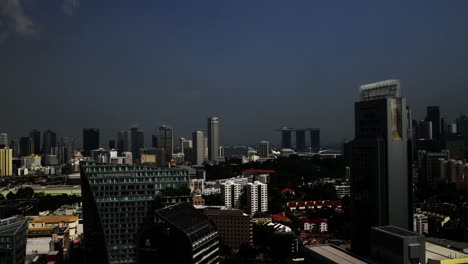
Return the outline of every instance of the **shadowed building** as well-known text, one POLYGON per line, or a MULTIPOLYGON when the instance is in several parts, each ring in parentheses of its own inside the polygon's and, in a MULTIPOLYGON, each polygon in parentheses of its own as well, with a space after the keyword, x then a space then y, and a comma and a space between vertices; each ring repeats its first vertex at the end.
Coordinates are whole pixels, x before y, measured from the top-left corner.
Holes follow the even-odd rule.
POLYGON ((296 151, 300 152, 304 152, 306 147, 305 130, 297 130, 296 133, 296 151))
POLYGON ((209 118, 208 119, 208 160, 215 162, 219 161, 218 160, 219 140, 219 118, 215 117, 211 117, 209 118))
POLYGON ((399 95, 399 80, 389 80, 361 86, 361 101, 355 103, 355 138, 352 144, 351 189, 352 226, 351 237, 352 241, 351 245, 352 251, 364 256, 370 254, 370 237, 371 227, 378 226, 393 225, 407 230, 409 226, 408 167, 407 138, 408 126, 406 100, 399 95))
POLYGON ((34 148, 33 153, 37 155, 41 154, 41 141, 40 137, 41 133, 39 130, 35 129, 33 129, 30 133, 30 138, 32 139, 34 146, 34 148))
POLYGON ((197 263, 202 264, 215 263, 219 263, 219 236, 215 225, 209 218, 202 213, 198 211, 189 203, 181 203, 153 211, 153 215, 143 227, 138 239, 138 263, 175 263, 186 264, 197 263))
POLYGON ((167 125, 163 125, 159 127, 159 133, 158 144, 158 148, 163 148, 166 154, 166 160, 169 161, 172 159, 173 149, 173 129, 167 125))
POLYGON ((26 243, 28 231, 28 219, 21 216, 12 217, 0 220, 0 263, 17 264, 21 264, 25 263, 26 249, 26 243))
POLYGON ((195 165, 202 165, 203 163, 204 150, 204 146, 203 142, 204 140, 202 131, 196 131, 192 133, 193 150, 192 155, 193 159, 192 164, 195 165))
POLYGON ((100 132, 98 128, 86 128, 84 129, 83 130, 83 146, 84 154, 85 156, 89 156, 91 154, 91 150, 94 150, 99 148, 100 142, 100 132))
POLYGON ((29 137, 21 137, 20 140, 19 144, 20 146, 20 156, 30 156, 34 151, 34 145, 32 139, 29 137))
POLYGON ((132 127, 134 128, 131 128, 131 149, 133 161, 134 164, 138 164, 140 161, 140 149, 144 148, 144 136, 143 131, 136 127, 132 127))
POLYGON ((84 241, 85 263, 136 263, 136 255, 137 233, 141 226, 143 220, 152 209, 155 204, 155 200, 161 191, 167 188, 172 188, 176 189, 189 187, 189 171, 181 169, 165 169, 146 166, 100 164, 83 161, 80 165, 82 186, 84 230, 86 230, 84 241))
MULTIPOLYGON (((56 133, 50 130, 48 130, 43 133, 43 152, 45 155, 50 154, 52 154, 52 148, 54 148, 57 146, 56 137, 56 133)), ((34 138, 32 138, 33 142, 34 145, 34 138)), ((36 146, 34 146, 34 149, 36 149, 36 146)))

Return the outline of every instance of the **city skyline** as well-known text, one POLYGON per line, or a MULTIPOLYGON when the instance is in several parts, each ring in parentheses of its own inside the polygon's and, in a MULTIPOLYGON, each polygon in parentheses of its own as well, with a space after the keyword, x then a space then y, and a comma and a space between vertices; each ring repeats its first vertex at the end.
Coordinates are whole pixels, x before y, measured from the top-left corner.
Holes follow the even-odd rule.
POLYGON ((468 5, 467 1, 451 1, 442 5, 439 1, 408 2, 403 9, 398 3, 377 3, 366 1, 355 3, 289 3, 281 1, 254 4, 249 1, 185 3, 143 1, 129 8, 125 1, 113 1, 111 5, 83 0, 77 5, 64 8, 59 2, 35 3, 20 1, 19 9, 2 11, 0 27, 0 75, 5 108, 13 110, 15 115, 6 115, 0 130, 18 138, 27 135, 32 128, 55 131, 59 135, 79 137, 82 127, 99 127, 104 141, 114 137, 117 131, 139 125, 147 134, 162 124, 173 125, 175 137, 189 137, 194 130, 204 130, 206 116, 218 116, 223 122, 220 131, 223 144, 252 144, 265 139, 277 144, 279 138, 272 130, 277 127, 320 127, 322 143, 339 143, 343 138, 352 139, 352 103, 357 99, 355 93, 360 84, 389 79, 399 79, 404 89, 402 95, 409 100, 415 119, 423 119, 426 105, 439 105, 442 115, 452 120, 460 113, 468 112, 467 105, 462 100, 468 96, 466 72, 468 65, 468 40, 464 27, 468 22, 464 11, 468 5), (25 27, 15 27, 14 18, 21 16, 26 20, 25 27), (32 113, 39 118, 29 118, 32 113))

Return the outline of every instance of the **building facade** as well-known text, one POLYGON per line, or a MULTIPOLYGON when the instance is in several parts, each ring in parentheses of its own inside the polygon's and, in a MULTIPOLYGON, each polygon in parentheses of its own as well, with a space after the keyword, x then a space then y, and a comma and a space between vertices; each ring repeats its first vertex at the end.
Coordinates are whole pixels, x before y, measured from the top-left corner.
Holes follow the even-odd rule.
POLYGON ((409 225, 409 221, 408 156, 407 150, 408 138, 408 123, 406 103, 405 99, 400 97, 400 85, 398 80, 390 80, 361 86, 361 101, 355 103, 355 138, 352 143, 351 182, 352 232, 351 231, 352 249, 356 254, 368 255, 370 251, 370 235, 371 227, 376 226, 392 225, 407 229, 409 225))
POLYGON ((87 128, 83 129, 83 146, 84 154, 85 156, 89 156, 91 154, 91 150, 98 149, 100 146, 100 132, 98 128, 87 128))
POLYGON ((215 162, 219 161, 218 160, 219 140, 219 118, 215 117, 211 117, 209 118, 208 119, 208 160, 215 162))
POLYGON ((0 220, 0 263, 11 264, 25 264, 26 246, 28 228, 28 219, 21 216, 12 217, 0 220))
POLYGON ((203 141, 204 143, 203 132, 201 131, 196 131, 192 133, 193 151, 192 155, 193 159, 192 164, 195 165, 201 165, 203 164, 204 150, 204 146, 203 141))
POLYGON ((136 263, 136 236, 141 224, 154 204, 156 199, 161 191, 167 188, 189 188, 189 171, 181 169, 165 169, 146 166, 138 166, 101 164, 81 162, 81 172, 83 207, 83 217, 85 233, 85 258, 88 263, 136 263))
POLYGON ((5 147, 6 148, 0 149, 0 177, 7 176, 12 176, 13 174, 13 168, 12 170, 13 165, 12 160, 13 154, 13 150, 9 148, 5 147))
POLYGON ((259 152, 260 158, 268 158, 270 150, 269 143, 268 141, 261 141, 259 145, 259 152))
POLYGON ((262 183, 258 181, 256 181, 252 183, 248 183, 246 186, 247 198, 247 212, 250 214, 254 214, 258 212, 267 212, 268 210, 268 195, 267 184, 262 183))
POLYGON ((238 183, 228 181, 221 184, 221 197, 224 204, 227 208, 239 208, 240 206, 240 200, 242 192, 242 185, 238 183))

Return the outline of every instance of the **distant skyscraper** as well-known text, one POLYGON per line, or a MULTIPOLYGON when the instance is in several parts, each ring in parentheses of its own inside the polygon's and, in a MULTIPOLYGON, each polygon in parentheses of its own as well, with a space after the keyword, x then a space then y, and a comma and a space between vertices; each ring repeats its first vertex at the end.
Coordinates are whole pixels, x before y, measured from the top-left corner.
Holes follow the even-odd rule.
POLYGON ((58 158, 60 163, 63 164, 68 163, 74 156, 75 141, 73 137, 62 137, 59 142, 58 152, 58 158))
MULTIPOLYGON (((51 150, 57 146, 56 137, 56 133, 50 130, 48 130, 43 133, 43 138, 44 154, 52 154, 51 150)), ((34 149, 36 149, 36 146, 34 145, 34 149)), ((33 142, 34 143, 34 138, 32 138, 33 142)))
POLYGON ((5 148, 0 149, 0 177, 7 176, 13 176, 12 163, 13 152, 11 148, 9 148, 5 147, 5 148))
POLYGON ((144 148, 144 140, 143 133, 139 128, 135 127, 134 127, 132 128, 131 129, 131 147, 132 151, 133 163, 138 163, 140 160, 140 149, 144 148))
POLYGON ((20 156, 28 156, 34 153, 33 152, 34 147, 32 139, 29 137, 22 137, 21 136, 19 146, 20 144, 20 156))
POLYGON ((464 140, 465 158, 466 159, 468 159, 468 116, 464 115, 461 115, 457 120, 457 130, 459 134, 461 134, 464 140))
POLYGON ((441 139, 441 122, 439 106, 428 106, 427 109, 427 114, 426 119, 432 123, 432 135, 435 140, 440 141, 441 139))
POLYGON ((310 129, 311 143, 311 151, 315 153, 319 152, 321 148, 320 145, 320 130, 318 129, 312 129, 311 131, 310 129))
POLYGON ((209 118, 208 119, 208 159, 211 161, 217 162, 218 158, 219 142, 219 118, 215 117, 211 117, 209 118))
POLYGON ((209 138, 205 137, 203 139, 203 160, 206 161, 208 160, 208 148, 209 150, 208 143, 208 139, 209 138))
POLYGON ((81 162, 80 166, 82 187, 84 228, 87 232, 84 240, 86 244, 85 253, 85 263, 136 263, 136 244, 138 238, 137 234, 148 214, 152 210, 159 192, 167 188, 172 188, 176 189, 189 187, 189 170, 177 169, 164 169, 147 166, 99 164, 86 162, 81 162))
POLYGON ((0 133, 0 147, 8 147, 9 145, 8 138, 8 134, 4 133, 0 133))
POLYGON ((10 145, 10 149, 11 147, 13 151, 13 157, 19 157, 20 155, 20 146, 19 141, 15 138, 14 137, 11 141, 10 145))
POLYGON ((83 130, 83 145, 84 155, 89 157, 91 153, 91 150, 99 149, 100 145, 100 132, 98 128, 86 128, 84 129, 83 130))
POLYGON ((305 136, 305 130, 297 130, 296 133, 296 151, 300 152, 304 152, 306 147, 305 141, 306 143, 305 136))
POLYGON ((361 86, 361 101, 355 104, 355 138, 352 144, 351 189, 352 224, 351 235, 352 242, 351 246, 353 251, 361 255, 368 255, 370 248, 370 235, 371 227, 376 226, 394 225, 405 229, 409 228, 408 165, 408 143, 407 130, 408 126, 406 100, 399 97, 399 80, 390 80, 361 86))
POLYGON ((172 159, 173 149, 173 129, 170 127, 166 125, 160 125, 159 130, 158 147, 164 149, 166 153, 166 158, 168 162, 172 159))
POLYGON ((204 149, 203 138, 203 132, 201 131, 196 131, 192 133, 193 151, 193 165, 202 165, 203 163, 203 156, 204 152, 203 147, 204 149))
POLYGON ((117 135, 117 150, 119 154, 123 154, 121 153, 126 152, 131 151, 131 147, 130 132, 128 131, 119 131, 117 135))
POLYGON ((270 149, 269 146, 269 142, 267 141, 261 141, 259 145, 259 154, 261 158, 268 158, 269 156, 270 149))
POLYGON ((34 148, 33 153, 37 155, 41 154, 41 133, 38 129, 34 129, 30 132, 30 136, 33 142, 34 146, 34 148))
POLYGON ((116 147, 116 141, 114 139, 110 139, 112 140, 109 140, 109 146, 108 144, 109 149, 115 149, 116 147))
POLYGON ((282 129, 281 134, 281 148, 291 148, 291 130, 288 130, 286 127, 282 129))
POLYGON ((158 135, 154 135, 153 133, 152 138, 152 145, 150 145, 154 148, 158 148, 159 144, 158 143, 158 135))

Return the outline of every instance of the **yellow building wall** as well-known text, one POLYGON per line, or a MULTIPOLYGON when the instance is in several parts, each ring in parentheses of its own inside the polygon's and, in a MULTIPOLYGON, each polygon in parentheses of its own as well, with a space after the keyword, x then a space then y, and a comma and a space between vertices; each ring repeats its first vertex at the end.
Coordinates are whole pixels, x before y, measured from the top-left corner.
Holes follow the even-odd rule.
POLYGON ((0 176, 12 176, 12 149, 8 148, 3 148, 5 149, 0 149, 0 176))
POLYGON ((468 258, 457 258, 459 259, 454 259, 436 260, 429 260, 428 264, 464 264, 468 263, 468 258))

